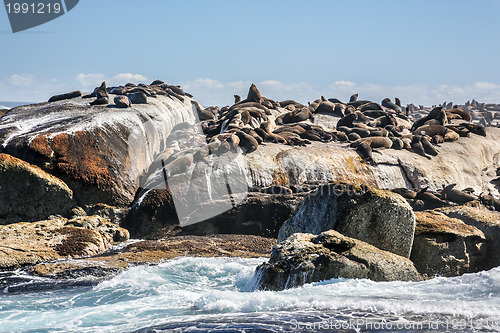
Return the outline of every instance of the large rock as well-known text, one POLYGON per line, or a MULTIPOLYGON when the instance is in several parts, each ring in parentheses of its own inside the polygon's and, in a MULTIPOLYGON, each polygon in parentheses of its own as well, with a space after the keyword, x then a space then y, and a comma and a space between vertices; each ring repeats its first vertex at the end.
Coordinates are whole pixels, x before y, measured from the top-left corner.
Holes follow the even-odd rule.
POLYGON ((97 255, 107 250, 113 241, 123 241, 128 239, 128 232, 104 219, 97 216, 83 217, 70 220, 59 218, 36 222, 26 222, 10 224, 5 226, 0 226, 0 269, 10 269, 52 260, 97 255))
POLYGON ((90 106, 88 100, 80 97, 69 100, 22 106, 11 109, 0 121, 0 152, 6 153, 36 165, 63 180, 73 191, 75 198, 80 206, 99 203, 121 206, 130 205, 139 186, 139 176, 147 170, 156 157, 166 146, 167 137, 175 125, 182 122, 196 123, 197 115, 190 98, 186 96, 182 101, 164 96, 156 98, 150 98, 148 104, 137 104, 130 108, 121 110, 104 106, 90 106))
POLYGON ((9 155, 5 154, 0 154, 0 224, 5 224, 14 222, 42 220, 53 214, 62 214, 74 205, 73 198, 73 192, 64 182, 39 168, 9 155))
POLYGON ((486 245, 487 257, 483 264, 485 270, 500 266, 500 212, 491 211, 481 206, 477 207, 474 207, 470 205, 463 205, 465 206, 447 207, 438 209, 436 210, 452 218, 458 219, 466 224, 474 227, 480 230, 486 238, 486 245))
POLYGON ((483 233, 476 228, 465 224, 460 220, 449 217, 441 213, 433 211, 425 211, 423 212, 415 212, 417 225, 413 247, 410 259, 412 260, 420 273, 428 277, 439 276, 458 276, 465 273, 476 272, 482 269, 484 261, 486 257, 486 240, 483 233))
POLYGON ((353 185, 341 183, 335 183, 320 187, 309 194, 299 207, 294 215, 284 223, 279 232, 278 241, 282 241, 295 233, 308 233, 317 234, 329 230, 336 230, 344 235, 358 239, 373 245, 379 248, 409 258, 413 241, 415 225, 415 216, 410 206, 404 198, 397 194, 391 192, 370 187, 353 185))
POLYGON ((268 290, 281 290, 298 286, 303 284, 336 278, 350 278, 369 279, 377 281, 418 281, 422 279, 412 262, 408 259, 380 249, 361 241, 347 237, 331 229, 317 236, 309 234, 294 234, 285 241, 280 243, 274 248, 269 262, 259 266, 256 271, 256 276, 258 288, 268 290))

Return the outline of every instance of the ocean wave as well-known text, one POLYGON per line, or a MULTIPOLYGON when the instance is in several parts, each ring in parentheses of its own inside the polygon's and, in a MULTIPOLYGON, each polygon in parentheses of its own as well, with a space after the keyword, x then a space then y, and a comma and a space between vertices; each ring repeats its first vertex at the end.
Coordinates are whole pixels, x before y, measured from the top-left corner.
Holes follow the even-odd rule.
POLYGON ((500 268, 454 278, 437 278, 422 282, 379 282, 351 279, 334 279, 283 291, 251 291, 255 268, 266 259, 216 258, 196 258, 184 257, 167 261, 156 266, 136 266, 90 288, 74 288, 3 296, 0 300, 0 320, 4 329, 15 331, 41 330, 48 329, 79 332, 104 332, 137 330, 146 327, 154 327, 167 331, 174 327, 184 327, 183 331, 195 331, 195 327, 248 327, 270 327, 268 331, 278 331, 275 326, 279 323, 290 323, 293 318, 308 321, 330 318, 346 320, 360 318, 389 319, 395 322, 433 318, 452 318, 500 320, 500 268))

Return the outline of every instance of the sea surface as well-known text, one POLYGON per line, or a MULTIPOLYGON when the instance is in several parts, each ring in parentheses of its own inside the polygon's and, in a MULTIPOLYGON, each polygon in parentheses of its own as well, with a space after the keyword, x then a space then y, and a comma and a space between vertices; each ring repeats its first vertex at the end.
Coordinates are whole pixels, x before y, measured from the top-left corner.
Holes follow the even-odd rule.
POLYGON ((29 102, 18 102, 0 101, 0 110, 3 109, 8 109, 16 107, 22 105, 33 104, 29 102))
POLYGON ((107 280, 95 280, 83 277, 64 283, 45 278, 32 279, 20 270, 14 273, 0 273, 0 332, 293 332, 417 332, 500 332, 500 268, 454 278, 437 278, 423 282, 379 282, 351 279, 334 279, 279 292, 255 291, 254 270, 264 259, 218 258, 199 258, 183 257, 167 261, 157 266, 136 266, 107 280))

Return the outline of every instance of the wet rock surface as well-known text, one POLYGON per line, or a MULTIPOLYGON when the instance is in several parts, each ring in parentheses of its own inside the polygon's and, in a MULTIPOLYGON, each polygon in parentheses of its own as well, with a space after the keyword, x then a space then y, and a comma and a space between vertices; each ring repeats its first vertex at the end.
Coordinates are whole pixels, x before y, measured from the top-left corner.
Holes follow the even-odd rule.
POLYGON ((39 168, 21 160, 6 154, 0 154, 0 224, 5 224, 24 221, 35 221, 44 219, 53 214, 62 214, 69 210, 74 205, 73 196, 73 191, 62 181, 39 168))
POLYGON ((405 257, 409 257, 413 241, 415 225, 415 219, 413 211, 408 203, 399 195, 389 191, 380 190, 370 187, 353 185, 342 183, 335 183, 322 186, 310 193, 298 208, 296 214, 285 222, 279 232, 278 241, 282 241, 295 233, 308 233, 317 234, 329 230, 336 230, 344 235, 358 239, 373 245, 379 248, 405 257))
POLYGON ((420 281, 422 278, 410 260, 386 251, 381 250, 364 242, 344 236, 336 231, 330 230, 319 235, 303 234, 295 234, 277 245, 273 250, 269 262, 261 265, 257 268, 255 277, 258 281, 259 288, 266 290, 281 290, 299 286, 303 284, 336 278, 364 278, 379 281, 420 281))
POLYGON ((485 260, 487 260, 487 250, 486 239, 483 233, 478 229, 464 223, 460 219, 451 218, 441 213, 434 211, 426 211, 424 212, 416 212, 416 227, 415 238, 412 251, 410 258, 420 273, 428 277, 441 276, 457 276, 467 273, 471 273, 479 271, 483 269, 485 260))

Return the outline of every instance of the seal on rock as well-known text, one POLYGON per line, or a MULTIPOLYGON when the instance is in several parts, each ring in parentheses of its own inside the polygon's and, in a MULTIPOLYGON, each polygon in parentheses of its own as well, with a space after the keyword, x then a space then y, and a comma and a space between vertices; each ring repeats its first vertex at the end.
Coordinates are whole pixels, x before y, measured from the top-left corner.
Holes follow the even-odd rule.
POLYGON ((258 148, 258 141, 252 136, 241 131, 236 131, 235 133, 238 137, 240 140, 239 146, 241 147, 244 153, 248 154, 254 151, 258 148))
POLYGON ((48 101, 49 103, 52 102, 64 100, 68 99, 72 99, 78 97, 79 97, 82 95, 81 91, 73 91, 68 93, 52 96, 48 101))
POLYGON ((114 98, 114 102, 117 107, 122 108, 126 108, 131 107, 131 103, 129 98, 127 96, 119 95, 114 98))
POLYGON ((130 100, 132 104, 147 104, 147 96, 144 92, 140 91, 139 91, 132 94, 126 96, 130 99, 130 100))

